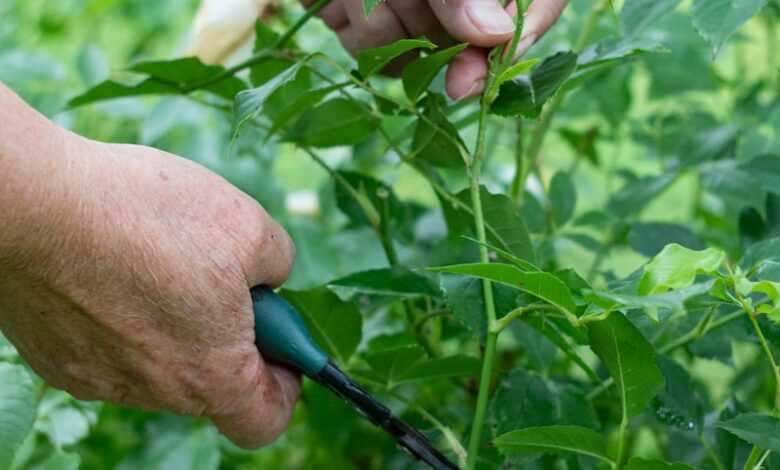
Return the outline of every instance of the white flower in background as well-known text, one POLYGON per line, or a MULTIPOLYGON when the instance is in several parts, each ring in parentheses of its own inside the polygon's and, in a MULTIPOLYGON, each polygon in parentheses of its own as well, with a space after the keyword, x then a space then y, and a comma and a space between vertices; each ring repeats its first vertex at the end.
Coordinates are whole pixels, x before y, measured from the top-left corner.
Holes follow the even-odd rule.
POLYGON ((197 13, 193 27, 192 42, 190 47, 189 54, 198 57, 205 63, 211 64, 224 63, 232 54, 253 37, 255 24, 257 20, 271 3, 271 0, 203 0, 197 13))

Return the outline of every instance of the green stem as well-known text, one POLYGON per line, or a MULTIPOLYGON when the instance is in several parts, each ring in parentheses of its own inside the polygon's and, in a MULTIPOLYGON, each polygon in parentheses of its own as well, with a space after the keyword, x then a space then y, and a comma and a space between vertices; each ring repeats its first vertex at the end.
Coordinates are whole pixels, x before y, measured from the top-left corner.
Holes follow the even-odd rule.
POLYGON ((743 470, 755 470, 757 467, 762 457, 763 451, 754 445, 749 456, 743 467, 743 470))
MULTIPOLYGON (((476 410, 471 432, 467 464, 467 469, 472 470, 476 467, 483 426, 486 414, 496 350, 498 333, 490 331, 487 336, 479 387, 476 410)), ((488 251, 486 246, 487 240, 480 190, 481 168, 485 146, 485 138, 489 106, 483 102, 480 116, 477 143, 469 171, 472 203, 477 239, 481 242, 479 250, 481 263, 490 263, 488 251)), ((488 327, 492 331, 496 318, 496 313, 491 280, 484 279, 483 284, 483 293, 488 327)))
MULTIPOLYGON (((521 196, 531 169, 537 166, 539 156, 547 134, 551 128, 552 120, 561 107, 567 94, 565 90, 561 90, 552 99, 542 114, 539 123, 532 134, 525 158, 523 158, 523 166, 517 168, 512 185, 512 196, 514 200, 521 202, 521 196)), ((575 52, 581 52, 588 44, 602 14, 609 5, 609 0, 601 0, 594 3, 576 42, 575 52)))
POLYGON ((775 383, 775 393, 773 406, 775 411, 780 410, 780 369, 767 340, 757 320, 755 311, 754 310, 746 299, 740 296, 738 299, 741 304, 745 314, 749 317, 751 323, 772 370, 775 383))
POLYGON ((623 415, 620 426, 619 431, 619 438, 617 454, 615 461, 613 465, 613 469, 621 469, 623 466, 623 464, 625 449, 626 434, 629 422, 626 409, 624 403, 623 415))
POLYGON ((726 470, 724 465, 721 460, 721 459, 703 435, 699 435, 699 439, 708 455, 710 459, 718 470, 726 470))

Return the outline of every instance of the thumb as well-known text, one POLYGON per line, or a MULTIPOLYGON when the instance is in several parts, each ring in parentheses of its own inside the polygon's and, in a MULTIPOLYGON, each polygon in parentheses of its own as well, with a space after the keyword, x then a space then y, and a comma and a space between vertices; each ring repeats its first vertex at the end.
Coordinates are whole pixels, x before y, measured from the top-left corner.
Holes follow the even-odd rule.
POLYGON ((300 390, 300 379, 298 375, 286 368, 265 362, 258 356, 256 367, 247 371, 244 394, 233 398, 224 408, 211 413, 211 419, 220 431, 238 446, 248 449, 255 449, 269 444, 278 438, 287 427, 291 418, 300 390))
POLYGON ((459 41, 467 42, 475 46, 484 47, 492 47, 506 42, 511 39, 515 29, 515 23, 511 16, 505 11, 498 0, 448 0, 444 2, 440 0, 428 0, 432 10, 448 32, 451 35, 459 41))

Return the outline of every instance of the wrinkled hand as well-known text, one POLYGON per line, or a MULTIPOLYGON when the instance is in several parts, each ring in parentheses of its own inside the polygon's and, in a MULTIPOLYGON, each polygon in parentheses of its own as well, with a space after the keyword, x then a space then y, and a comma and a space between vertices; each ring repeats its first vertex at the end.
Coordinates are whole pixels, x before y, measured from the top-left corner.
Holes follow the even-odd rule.
MULTIPOLYGON (((423 36, 442 46, 451 45, 457 42, 467 42, 473 45, 453 60, 447 72, 447 92, 453 99, 462 99, 479 94, 483 89, 488 69, 487 60, 487 49, 508 42, 513 37, 516 8, 514 0, 506 10, 495 0, 389 0, 379 5, 370 17, 366 18, 363 12, 363 0, 333 0, 319 15, 338 35, 346 49, 355 54, 364 49, 386 45, 403 38, 413 38, 423 36)), ((518 48, 518 57, 525 53, 558 19, 568 0, 534 0, 529 8, 525 19, 522 38, 518 48)), ((302 0, 309 7, 316 0, 302 0)))
MULTIPOLYGON (((100 144, 61 131, 63 137, 48 145, 59 156, 44 175, 31 163, 3 176, 6 186, 0 193, 0 206, 12 205, 2 219, 5 227, 0 235, 0 327, 35 371, 51 384, 85 400, 105 400, 134 407, 169 410, 183 414, 209 417, 232 440, 243 447, 258 447, 275 439, 286 427, 298 395, 299 377, 285 368, 265 362, 255 348, 249 288, 259 284, 279 285, 290 273, 294 248, 285 231, 254 201, 220 177, 187 160, 146 147, 100 144)), ((42 157, 29 149, 28 159, 42 157)), ((36 146, 19 144, 19 152, 36 146)), ((24 129, 34 136, 34 125, 24 129)))

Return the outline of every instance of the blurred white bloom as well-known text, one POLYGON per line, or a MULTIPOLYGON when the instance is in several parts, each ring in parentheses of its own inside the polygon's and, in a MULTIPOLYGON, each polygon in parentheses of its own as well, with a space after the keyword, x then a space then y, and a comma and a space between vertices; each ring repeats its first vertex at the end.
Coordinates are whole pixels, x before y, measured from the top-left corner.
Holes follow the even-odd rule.
POLYGON ((271 2, 270 0, 203 0, 196 16, 193 28, 192 43, 188 54, 198 57, 205 63, 211 64, 224 63, 230 56, 253 36, 255 23, 271 2))
POLYGON ((311 216, 316 216, 319 212, 320 208, 319 203, 319 199, 316 193, 310 190, 304 190, 300 191, 292 192, 286 195, 286 207, 287 211, 293 214, 311 216))

